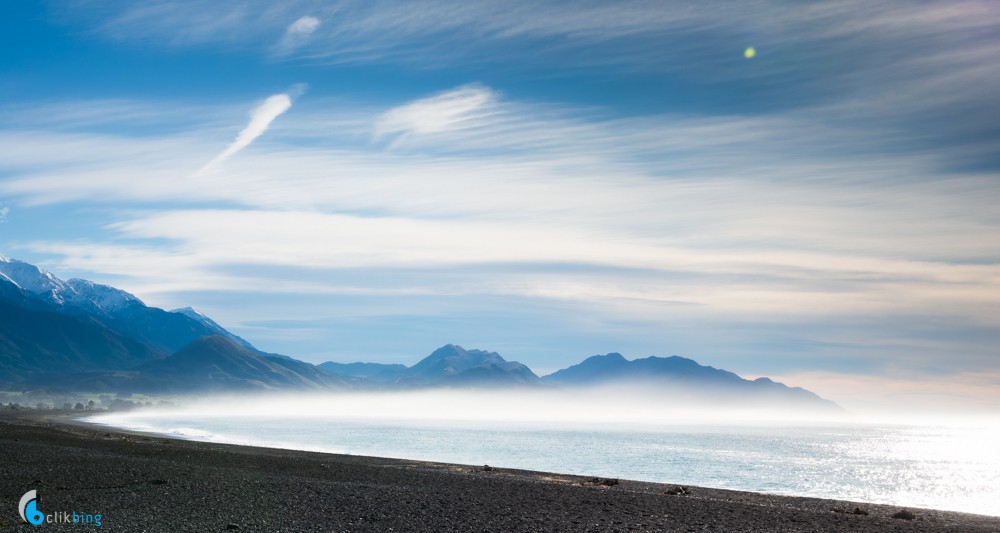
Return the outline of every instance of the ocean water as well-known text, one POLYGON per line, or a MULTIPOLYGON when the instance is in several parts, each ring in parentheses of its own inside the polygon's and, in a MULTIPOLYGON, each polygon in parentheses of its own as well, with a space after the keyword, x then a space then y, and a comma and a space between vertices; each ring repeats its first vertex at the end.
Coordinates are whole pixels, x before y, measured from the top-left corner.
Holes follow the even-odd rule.
POLYGON ((451 420, 442 416, 422 418, 363 417, 322 414, 283 415, 276 412, 235 416, 231 412, 144 411, 91 417, 97 423, 197 440, 373 456, 504 467, 668 483, 961 511, 1000 516, 1000 431, 993 427, 950 425, 908 425, 844 422, 789 422, 695 423, 687 420, 636 423, 518 420, 451 420))

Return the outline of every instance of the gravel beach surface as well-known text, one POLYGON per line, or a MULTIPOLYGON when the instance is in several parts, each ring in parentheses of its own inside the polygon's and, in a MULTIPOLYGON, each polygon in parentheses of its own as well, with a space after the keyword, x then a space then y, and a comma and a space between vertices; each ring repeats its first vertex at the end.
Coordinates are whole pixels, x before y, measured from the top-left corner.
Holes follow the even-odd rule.
POLYGON ((131 531, 455 531, 467 532, 526 531, 907 532, 911 531, 1000 532, 1000 517, 847 502, 514 470, 494 467, 458 465, 184 441, 143 434, 111 430, 76 421, 71 413, 3 412, 0 423, 0 531, 35 531, 53 529, 131 531), (37 489, 39 511, 49 514, 62 512, 101 515, 101 526, 44 524, 37 529, 21 520, 17 510, 22 494, 37 489))

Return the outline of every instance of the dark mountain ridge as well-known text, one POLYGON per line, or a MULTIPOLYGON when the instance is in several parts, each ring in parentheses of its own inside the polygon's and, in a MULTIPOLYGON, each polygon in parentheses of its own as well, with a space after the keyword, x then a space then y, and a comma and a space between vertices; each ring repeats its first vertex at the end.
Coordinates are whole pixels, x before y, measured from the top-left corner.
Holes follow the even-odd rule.
POLYGON ((165 386, 175 390, 224 391, 259 390, 320 390, 345 387, 346 383, 306 363, 285 358, 261 356, 221 335, 214 335, 197 339, 168 357, 145 363, 134 368, 136 372, 163 381, 165 386))
POLYGON ((678 356, 662 357, 652 356, 630 361, 617 352, 592 356, 577 364, 545 376, 543 380, 550 383, 569 385, 573 386, 620 380, 666 379, 680 379, 703 382, 735 383, 744 380, 734 373, 699 364, 693 360, 678 356))
POLYGON ((375 383, 383 382, 391 382, 401 378, 408 368, 404 365, 400 364, 366 363, 361 362, 351 363, 339 363, 328 361, 317 365, 317 368, 330 373, 342 376, 365 379, 375 383))
POLYGON ((668 394, 678 398, 693 399, 703 399, 707 401, 741 401, 763 403, 792 404, 829 409, 840 409, 836 404, 802 388, 790 387, 767 378, 747 380, 732 372, 700 364, 693 360, 678 356, 662 357, 652 356, 631 361, 617 353, 591 356, 580 363, 542 377, 544 382, 567 388, 598 387, 640 387, 647 392, 668 394))
POLYGON ((354 363, 346 364, 329 362, 320 364, 319 368, 346 376, 365 379, 376 388, 398 387, 407 388, 436 386, 453 387, 490 387, 543 386, 542 380, 526 366, 518 362, 508 362, 497 353, 475 349, 467 350, 457 345, 449 344, 439 348, 409 368, 403 365, 384 365, 376 363, 354 363))
POLYGON ((112 330, 98 321, 84 317, 73 317, 50 311, 26 309, 0 300, 0 381, 9 382, 21 381, 32 374, 57 372, 64 373, 125 368, 167 355, 162 352, 112 330))

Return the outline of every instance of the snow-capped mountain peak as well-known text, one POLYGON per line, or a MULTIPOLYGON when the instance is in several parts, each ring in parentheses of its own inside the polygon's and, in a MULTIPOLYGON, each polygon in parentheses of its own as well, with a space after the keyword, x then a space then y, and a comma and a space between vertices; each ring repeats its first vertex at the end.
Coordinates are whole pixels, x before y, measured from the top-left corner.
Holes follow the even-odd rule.
POLYGON ((67 284, 47 271, 25 262, 4 257, 0 261, 0 273, 5 278, 22 289, 35 294, 50 302, 61 306, 66 304, 66 298, 74 292, 67 284))
POLYGON ((0 279, 7 280, 22 289, 39 297, 43 300, 60 308, 79 308, 102 315, 112 315, 134 303, 142 304, 141 300, 127 292, 107 286, 80 279, 72 279, 67 282, 56 277, 47 271, 25 262, 0 256, 0 279))
POLYGON ((145 305, 140 299, 125 291, 108 286, 81 279, 70 279, 66 284, 73 289, 74 294, 68 303, 78 307, 94 307, 111 315, 134 304, 145 305))
POLYGON ((173 353, 198 338, 211 335, 221 335, 253 351, 258 351, 251 344, 223 328, 206 315, 191 308, 185 308, 172 312, 148 306, 134 295, 117 288, 82 279, 61 280, 46 271, 28 263, 0 256, 0 299, 9 297, 18 305, 28 301, 31 308, 42 306, 45 310, 73 316, 89 316, 108 327, 115 333, 124 335, 165 353, 173 353))

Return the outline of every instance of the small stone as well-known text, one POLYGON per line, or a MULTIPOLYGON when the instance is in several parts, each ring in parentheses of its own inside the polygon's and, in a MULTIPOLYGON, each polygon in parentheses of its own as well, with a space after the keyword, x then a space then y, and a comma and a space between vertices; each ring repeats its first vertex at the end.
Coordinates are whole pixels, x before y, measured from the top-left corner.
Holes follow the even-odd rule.
POLYGON ((911 520, 915 519, 917 517, 913 513, 909 511, 904 509, 892 515, 892 518, 898 519, 911 520))

